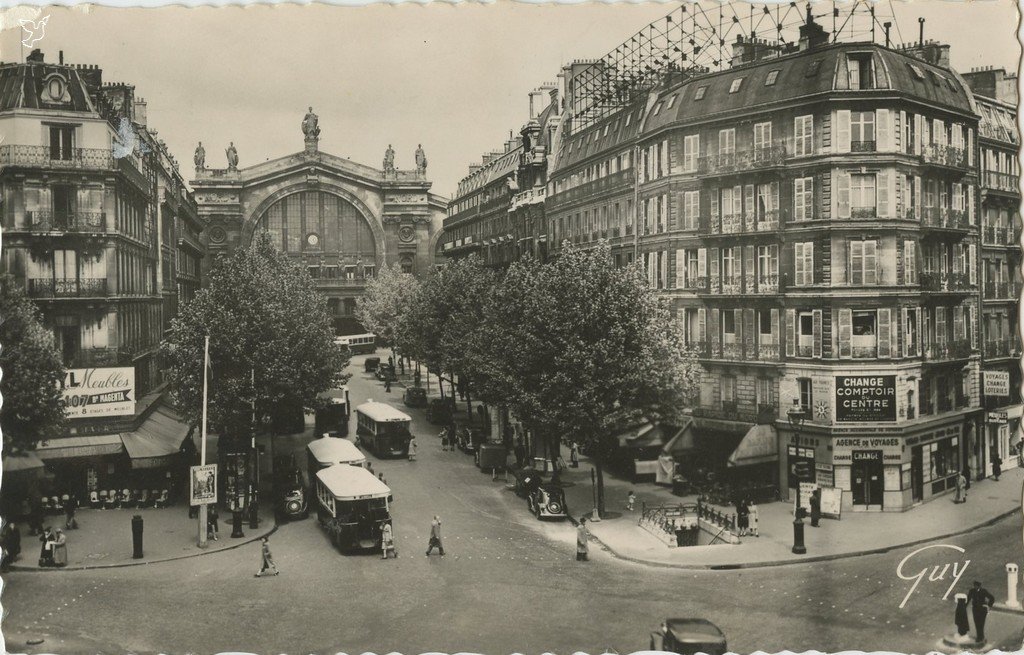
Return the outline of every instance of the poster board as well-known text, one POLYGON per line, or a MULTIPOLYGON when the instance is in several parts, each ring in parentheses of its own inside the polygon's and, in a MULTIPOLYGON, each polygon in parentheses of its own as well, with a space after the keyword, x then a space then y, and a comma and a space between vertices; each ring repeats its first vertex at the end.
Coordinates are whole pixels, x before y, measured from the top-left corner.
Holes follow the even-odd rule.
POLYGON ((840 488, 821 488, 821 512, 823 517, 836 519, 837 520, 841 519, 842 491, 840 488))
POLYGON ((813 491, 818 488, 818 484, 811 482, 799 482, 799 489, 794 500, 793 514, 796 515, 796 508, 802 506, 809 515, 810 507, 810 498, 813 491))
POLYGON ((211 464, 207 465, 190 467, 190 505, 212 504, 217 502, 217 464, 211 464))

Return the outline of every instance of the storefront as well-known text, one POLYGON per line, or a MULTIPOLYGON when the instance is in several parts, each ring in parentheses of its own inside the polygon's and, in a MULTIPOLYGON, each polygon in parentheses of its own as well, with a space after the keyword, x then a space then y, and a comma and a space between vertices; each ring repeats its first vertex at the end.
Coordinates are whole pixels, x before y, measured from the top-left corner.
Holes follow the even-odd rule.
POLYGON ((1021 414, 1022 407, 1018 404, 1007 408, 987 411, 985 417, 985 438, 982 453, 983 461, 980 472, 983 477, 993 476, 993 464, 997 455, 1001 461, 1003 470, 1017 466, 1017 450, 1020 444, 1021 414))

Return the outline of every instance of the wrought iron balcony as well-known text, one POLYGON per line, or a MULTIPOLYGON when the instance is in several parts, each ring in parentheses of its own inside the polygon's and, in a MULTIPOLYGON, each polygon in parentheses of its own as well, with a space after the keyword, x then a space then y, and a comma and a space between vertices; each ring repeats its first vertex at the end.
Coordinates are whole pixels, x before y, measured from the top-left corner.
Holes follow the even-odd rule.
POLYGON ((5 145, 0 147, 0 166, 21 166, 48 169, 95 170, 107 171, 114 167, 113 153, 110 149, 76 148, 53 150, 49 146, 5 145))
POLYGON ((985 283, 983 291, 983 298, 986 300, 1016 300, 1018 296, 1018 291, 1015 285, 1008 282, 999 282, 989 281, 985 283))
POLYGON ((924 207, 922 211, 921 224, 931 227, 945 228, 965 230, 969 229, 965 210, 954 209, 945 207, 941 208, 937 207, 924 207))
POLYGON ((708 289, 708 284, 709 280, 707 276, 699 276, 690 277, 688 276, 683 287, 684 289, 702 292, 706 292, 708 289))
POLYGON ((992 171, 985 171, 983 178, 983 188, 991 190, 996 190, 1015 194, 1019 194, 1019 177, 1016 175, 992 171))
POLYGON ((28 280, 28 296, 35 298, 63 298, 104 297, 108 295, 106 278, 35 278, 28 280))
POLYGON ((925 271, 920 274, 919 278, 922 291, 931 292, 965 292, 969 291, 971 286, 968 274, 943 271, 939 272, 925 271))
POLYGON ((966 359, 970 357, 972 352, 971 342, 965 340, 956 340, 948 342, 934 342, 925 344, 923 350, 923 359, 930 362, 951 361, 966 359))
POLYGON ((784 143, 770 146, 705 156, 698 158, 698 174, 722 174, 755 170, 780 166, 784 164, 786 157, 786 151, 784 143))
POLYGON ((1019 342, 1015 339, 1007 338, 984 341, 984 354, 986 358, 1009 357, 1015 357, 1019 356, 1020 350, 1019 342))
POLYGON ((937 144, 932 144, 924 148, 921 155, 922 162, 929 164, 933 164, 950 167, 959 168, 967 168, 967 157, 966 152, 962 149, 951 146, 945 146, 937 144))
POLYGON ((65 360, 65 366, 69 368, 88 368, 108 366, 115 366, 121 364, 129 364, 131 360, 131 353, 128 349, 122 350, 115 348, 94 348, 81 350, 65 360))
POLYGON ((106 232, 105 212, 81 212, 59 213, 48 210, 32 210, 25 212, 26 223, 32 230, 43 231, 74 232, 85 233, 106 232))
POLYGON ((872 140, 862 140, 858 141, 851 141, 851 152, 855 153, 872 152, 876 152, 876 141, 872 140))

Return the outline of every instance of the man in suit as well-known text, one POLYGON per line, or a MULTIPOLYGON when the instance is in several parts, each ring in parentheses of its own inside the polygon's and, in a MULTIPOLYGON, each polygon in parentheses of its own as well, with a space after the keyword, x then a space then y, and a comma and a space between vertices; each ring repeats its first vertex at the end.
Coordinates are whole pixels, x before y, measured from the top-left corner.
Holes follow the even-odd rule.
POLYGON ((973 588, 967 593, 967 604, 971 606, 978 642, 983 643, 985 642, 984 628, 989 610, 995 602, 994 596, 983 587, 980 581, 973 581, 973 588))

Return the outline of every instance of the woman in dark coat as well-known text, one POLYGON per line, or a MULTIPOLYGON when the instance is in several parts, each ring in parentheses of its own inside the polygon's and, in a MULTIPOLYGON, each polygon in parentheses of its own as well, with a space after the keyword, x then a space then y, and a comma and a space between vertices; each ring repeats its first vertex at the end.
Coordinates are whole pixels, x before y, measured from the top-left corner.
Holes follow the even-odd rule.
POLYGON ((967 609, 967 595, 962 593, 955 594, 956 605, 954 618, 957 630, 959 636, 964 636, 968 634, 970 628, 967 609))
POLYGON ((739 532, 739 536, 744 536, 748 533, 749 527, 749 504, 746 498, 736 502, 737 525, 739 532))
POLYGON ((819 489, 815 489, 812 493, 810 499, 810 507, 811 527, 819 527, 819 523, 821 515, 821 493, 819 489))
POLYGON ((48 525, 43 531, 39 538, 41 545, 39 565, 45 567, 54 566, 53 555, 53 548, 54 534, 48 525))

